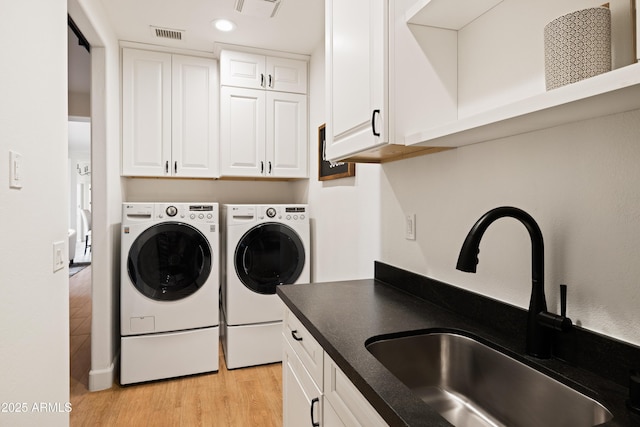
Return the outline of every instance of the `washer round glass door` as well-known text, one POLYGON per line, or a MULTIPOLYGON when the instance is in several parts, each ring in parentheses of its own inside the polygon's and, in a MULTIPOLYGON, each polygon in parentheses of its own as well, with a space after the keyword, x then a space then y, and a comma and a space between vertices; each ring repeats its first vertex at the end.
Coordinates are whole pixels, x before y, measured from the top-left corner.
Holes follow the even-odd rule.
POLYGON ((127 267, 129 276, 134 286, 144 295, 154 300, 165 301, 173 301, 185 298, 193 294, 204 285, 211 271, 212 255, 210 245, 202 233, 195 228, 187 224, 175 222, 167 222, 152 226, 140 234, 133 243, 129 251, 127 267))
POLYGON ((275 294, 276 286, 282 284, 292 284, 298 279, 305 265, 305 251, 301 239, 293 229, 286 225, 278 223, 264 223, 251 229, 240 239, 235 252, 235 269, 240 280, 248 289, 261 294, 275 294))

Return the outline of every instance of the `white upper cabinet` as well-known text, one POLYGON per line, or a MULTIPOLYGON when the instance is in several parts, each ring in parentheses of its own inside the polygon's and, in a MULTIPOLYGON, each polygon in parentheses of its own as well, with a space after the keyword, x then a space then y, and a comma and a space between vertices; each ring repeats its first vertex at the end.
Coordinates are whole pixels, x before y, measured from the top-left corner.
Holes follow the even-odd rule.
POLYGON ((221 147, 220 151, 221 163, 220 170, 221 176, 284 178, 304 178, 308 176, 307 157, 307 99, 305 95, 290 93, 277 92, 222 86, 221 91, 221 147))
POLYGON ((221 136, 220 155, 222 176, 262 176, 264 172, 266 130, 265 126, 266 120, 266 92, 252 89, 235 88, 222 86, 220 93, 221 110, 220 120, 221 136))
POLYGON ((218 87, 216 64, 214 60, 177 55, 172 55, 172 158, 174 166, 174 176, 185 177, 216 177, 218 166, 218 100, 216 95, 218 87))
POLYGON ((326 101, 327 105, 326 142, 327 157, 331 160, 342 159, 366 149, 375 148, 388 142, 387 116, 388 112, 388 5, 387 0, 325 0, 326 72, 326 101))
POLYGON ((229 51, 222 51, 220 55, 221 69, 221 85, 230 86, 307 94, 307 62, 305 61, 287 58, 267 56, 243 52, 229 51))
POLYGON ((419 28, 419 37, 425 37, 435 41, 431 53, 439 62, 437 68, 427 59, 406 23, 405 12, 416 0, 358 0, 350 1, 326 0, 325 28, 326 46, 326 128, 327 156, 329 160, 345 160, 359 162, 383 162, 438 151, 442 148, 405 146, 404 135, 424 128, 425 118, 436 121, 455 118, 455 108, 451 106, 456 94, 448 91, 456 81, 456 62, 449 60, 456 45, 455 35, 437 32, 426 33, 419 28))
POLYGON ((122 174, 133 176, 161 176, 168 175, 171 149, 171 54, 163 53, 123 49, 122 66, 123 77, 122 116, 122 174))
POLYGON ((295 59, 270 57, 241 52, 222 51, 220 55, 221 67, 220 116, 220 177, 288 178, 308 178, 308 112, 306 91, 307 79, 307 62, 295 59))
POLYGON ((307 99, 305 95, 281 92, 267 92, 266 97, 267 102, 266 119, 266 157, 267 165, 266 172, 268 176, 277 177, 304 178, 308 176, 307 121, 307 99))
POLYGON ((126 176, 189 177, 214 178, 218 176, 218 108, 217 95, 218 85, 216 61, 211 59, 124 48, 122 52, 123 91, 122 96, 123 121, 122 150, 122 174, 126 176))
POLYGON ((266 85, 267 89, 284 92, 289 92, 307 94, 307 62, 299 60, 277 57, 266 57, 266 66, 267 74, 266 85))

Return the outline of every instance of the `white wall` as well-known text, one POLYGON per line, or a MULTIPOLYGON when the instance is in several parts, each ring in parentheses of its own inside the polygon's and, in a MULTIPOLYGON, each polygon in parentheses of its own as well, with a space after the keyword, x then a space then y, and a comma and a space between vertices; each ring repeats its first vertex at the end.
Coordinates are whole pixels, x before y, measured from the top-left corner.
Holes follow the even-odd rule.
POLYGON ((30 2, 3 1, 0 16, 0 48, 3 64, 0 68, 0 134, 0 234, 2 238, 0 249, 1 290, 0 307, 0 379, 0 402, 25 402, 27 413, 0 413, 0 425, 23 426, 31 425, 68 426, 69 415, 64 410, 69 395, 68 268, 53 272, 53 241, 67 242, 68 201, 67 196, 67 127, 66 2, 62 0, 35 0, 30 2), (9 189, 9 149, 22 154, 22 189, 9 189), (33 412, 33 404, 53 404, 53 412, 33 412), (63 412, 57 412, 54 405, 59 405, 63 412))
POLYGON ((292 182, 286 181, 240 181, 189 179, 178 179, 128 178, 125 183, 127 202, 217 202, 221 204, 282 203, 297 203, 292 182))
POLYGON ((324 43, 313 52, 310 64, 310 88, 309 153, 310 179, 296 184, 298 199, 310 205, 310 212, 312 235, 312 281, 319 282, 373 277, 374 261, 380 257, 380 184, 382 170, 379 165, 357 164, 355 177, 326 181, 318 181, 318 127, 325 123, 324 43))
POLYGON ((91 102, 89 94, 74 92, 68 92, 69 99, 68 100, 69 115, 74 116, 89 117, 91 113, 91 109, 90 104, 91 102))
POLYGON ((460 272, 454 268, 464 237, 478 218, 488 210, 503 205, 520 207, 531 214, 541 227, 545 239, 546 291, 549 310, 558 311, 558 284, 568 284, 568 316, 583 327, 640 345, 639 283, 640 271, 640 143, 640 111, 633 111, 475 145, 385 165, 382 189, 383 261, 422 274, 522 307, 527 309, 531 288, 531 269, 530 240, 524 227, 515 220, 502 219, 491 225, 483 237, 477 275, 460 272), (404 240, 404 214, 417 213, 417 241, 404 240))

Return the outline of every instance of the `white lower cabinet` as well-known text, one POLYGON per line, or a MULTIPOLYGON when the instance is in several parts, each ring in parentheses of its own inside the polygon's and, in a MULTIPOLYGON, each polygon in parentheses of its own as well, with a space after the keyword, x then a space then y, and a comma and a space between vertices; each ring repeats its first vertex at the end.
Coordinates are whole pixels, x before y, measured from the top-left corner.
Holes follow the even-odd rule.
POLYGON ((322 424, 326 426, 339 427, 347 427, 347 425, 342 421, 337 413, 329 401, 325 398, 323 403, 323 418, 324 424, 322 424))
MULTIPOLYGON (((387 426, 387 424, 364 397, 350 381, 329 356, 325 352, 324 359, 324 398, 327 403, 335 413, 332 417, 335 415, 341 422, 335 425, 371 427, 387 426)), ((325 424, 327 427, 331 424, 325 424)))
POLYGON ((285 313, 283 325, 283 334, 284 338, 295 352, 305 368, 309 373, 316 384, 322 391, 324 355, 324 351, 319 344, 304 327, 299 320, 291 311, 287 310, 285 313))
POLYGON ((285 338, 284 342, 283 365, 283 395, 284 399, 283 412, 283 424, 285 427, 314 426, 319 426, 324 425, 322 422, 322 395, 321 391, 311 377, 285 338))
POLYGON ((291 312, 287 309, 283 326, 283 427, 311 426, 316 427, 354 427, 358 426, 367 427, 388 426, 385 422, 329 356, 324 352, 318 343, 291 312))

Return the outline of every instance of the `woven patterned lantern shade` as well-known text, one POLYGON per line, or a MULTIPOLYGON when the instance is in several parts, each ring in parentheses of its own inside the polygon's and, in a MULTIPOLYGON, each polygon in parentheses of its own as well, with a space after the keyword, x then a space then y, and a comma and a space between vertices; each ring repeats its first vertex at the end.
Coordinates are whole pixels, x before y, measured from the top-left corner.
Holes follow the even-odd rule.
POLYGON ((581 10, 564 15, 550 22, 544 29, 545 67, 546 88, 549 90, 606 72, 611 70, 611 13, 607 7, 595 7, 581 10))

